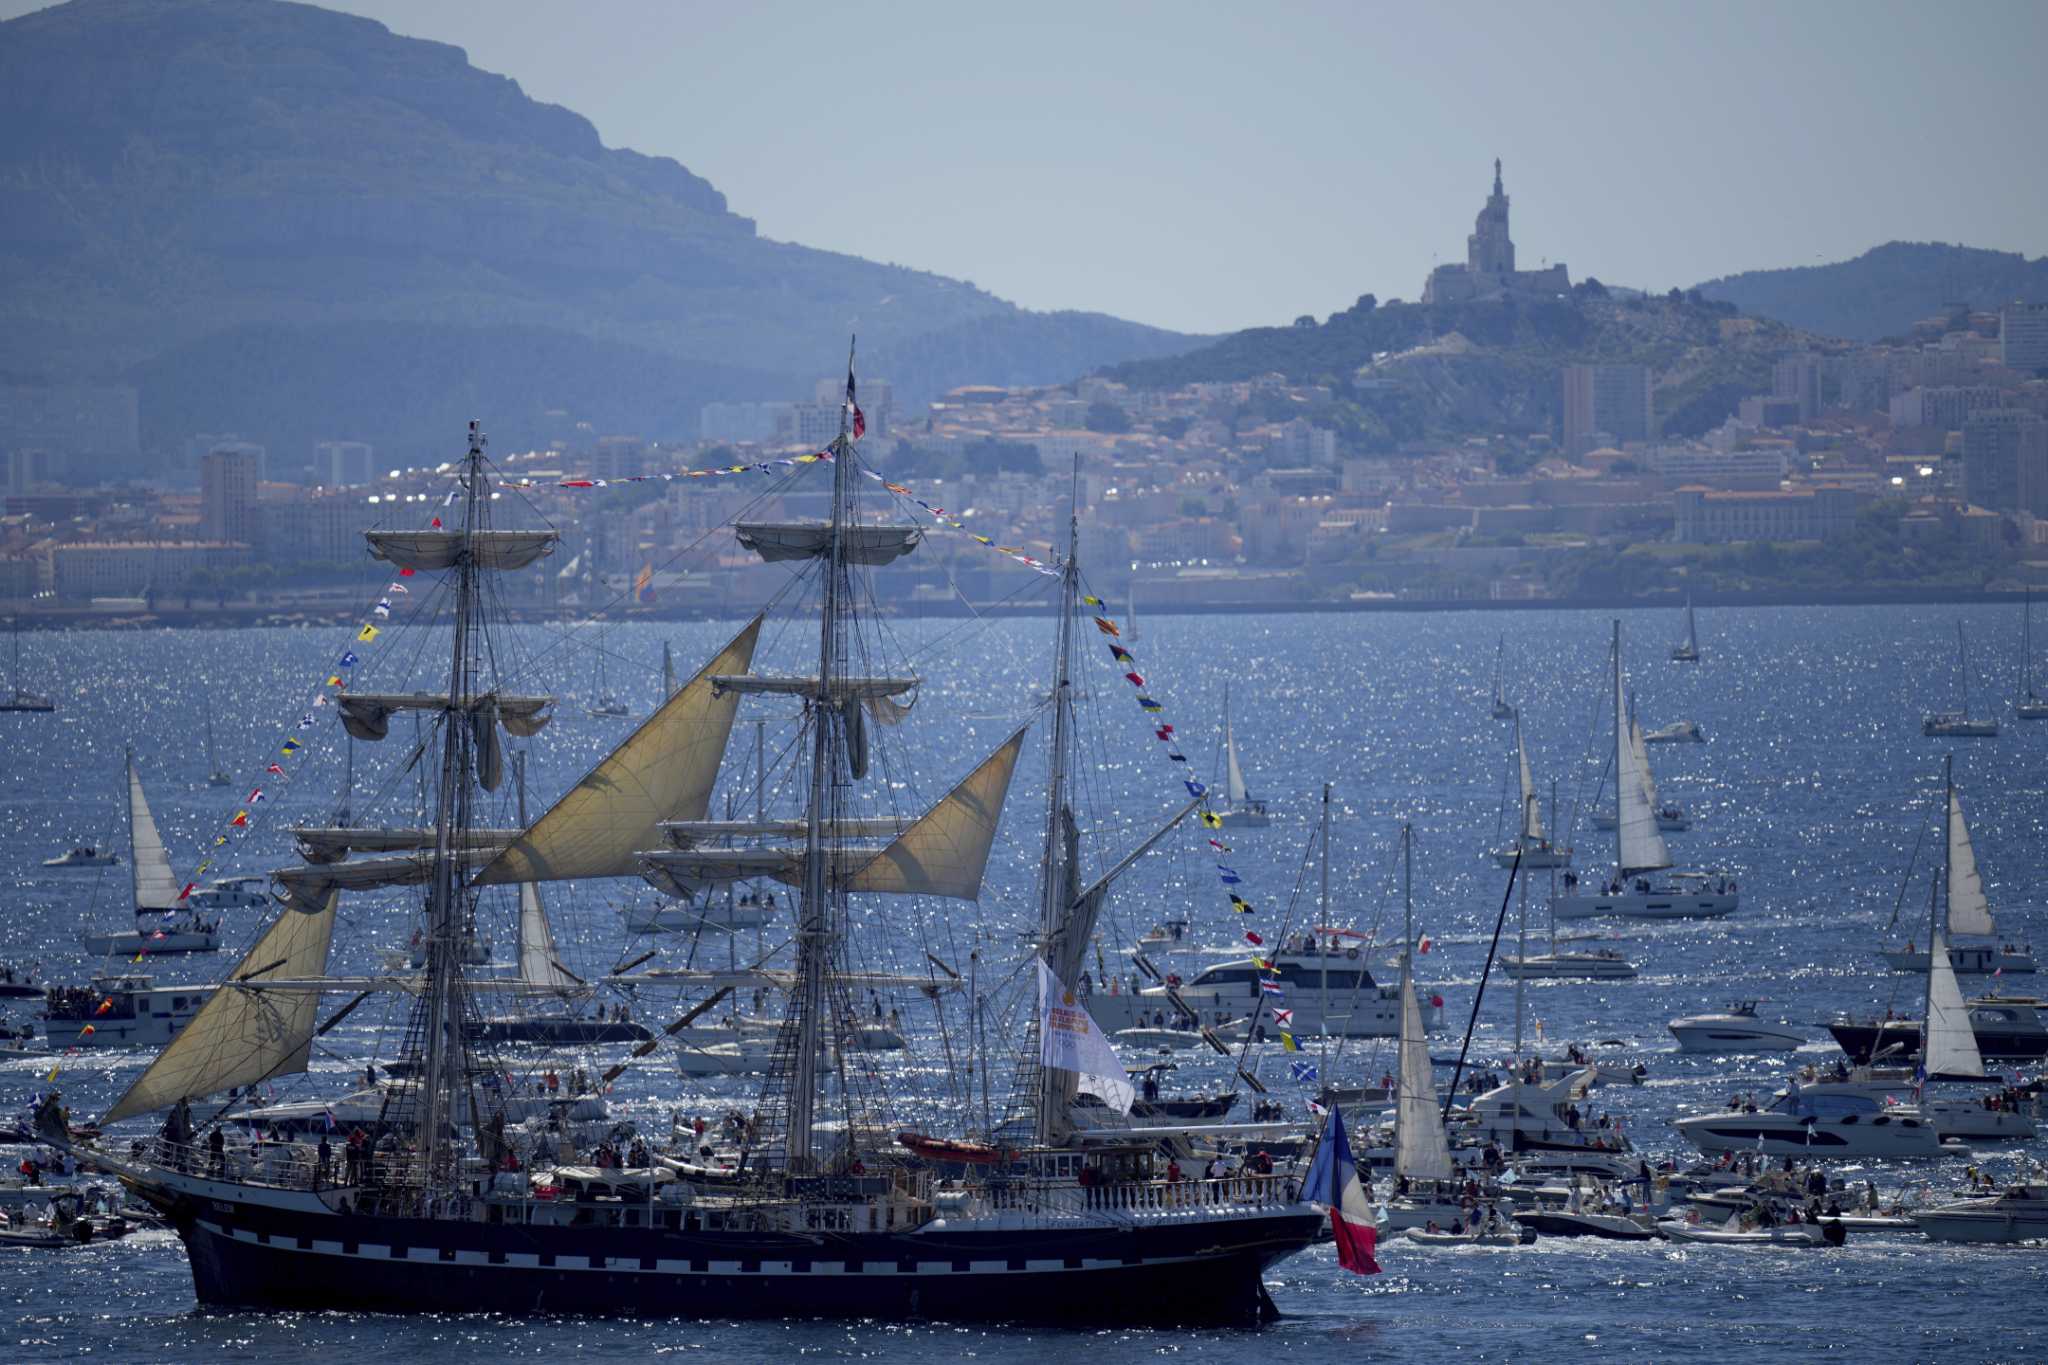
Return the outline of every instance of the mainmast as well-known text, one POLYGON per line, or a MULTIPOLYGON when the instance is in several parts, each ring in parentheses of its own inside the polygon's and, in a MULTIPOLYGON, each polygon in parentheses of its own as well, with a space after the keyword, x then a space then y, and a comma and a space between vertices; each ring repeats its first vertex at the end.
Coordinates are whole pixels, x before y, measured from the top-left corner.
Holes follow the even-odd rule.
POLYGON ((456 1099, 466 1074, 462 1024, 462 963, 466 933, 459 834, 468 824, 472 727, 467 723, 472 686, 471 636, 479 583, 474 548, 480 511, 484 438, 476 421, 469 424, 469 448, 459 477, 463 496, 462 547, 455 556, 454 626, 434 831, 434 856, 429 886, 425 991, 423 1000, 424 1050, 419 1136, 422 1190, 430 1189, 451 1163, 455 1151, 450 1142, 456 1099))
MULTIPOLYGON (((1042 957, 1058 971, 1066 950, 1078 874, 1074 861, 1077 854, 1066 790, 1074 724, 1071 679, 1072 628, 1079 595, 1079 573, 1077 549, 1077 508, 1070 507, 1069 541, 1061 573, 1053 675, 1050 697, 1052 718, 1048 772, 1047 805, 1042 856, 1040 945, 1042 957)), ((1040 1067, 1035 1133, 1039 1143, 1052 1142, 1073 1094, 1076 1082, 1072 1073, 1040 1067)))
MULTIPOLYGON (((816 697, 812 701, 813 740, 805 835, 805 866, 797 929, 796 1044, 791 1061, 789 1118, 786 1139, 786 1166, 793 1172, 809 1171, 814 1163, 813 1136, 827 976, 831 958, 833 879, 825 830, 835 814, 837 774, 834 695, 841 650, 839 615, 846 571, 846 548, 842 531, 852 455, 846 406, 842 404, 837 435, 833 443, 833 478, 824 557, 816 697)), ((849 380, 851 384, 853 349, 849 347, 849 380)))
POLYGON ((1623 705, 1621 666, 1621 636, 1620 623, 1617 617, 1612 624, 1611 660, 1615 743, 1613 768, 1616 784, 1616 859, 1617 877, 1625 879, 1628 873, 1625 858, 1626 799, 1621 789, 1628 771, 1624 760, 1624 749, 1628 742, 1623 705))

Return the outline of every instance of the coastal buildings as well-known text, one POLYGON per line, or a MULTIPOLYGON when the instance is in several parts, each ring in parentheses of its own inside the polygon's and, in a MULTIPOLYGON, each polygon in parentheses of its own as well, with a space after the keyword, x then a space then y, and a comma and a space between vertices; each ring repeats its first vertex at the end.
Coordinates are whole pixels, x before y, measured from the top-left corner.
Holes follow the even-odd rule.
POLYGON ((1963 493, 1969 503, 1996 511, 2023 511, 2035 517, 2048 517, 2048 422, 2030 411, 2008 408, 1987 408, 1969 415, 1962 428, 1963 493))
POLYGON ((1569 453, 1582 453, 1600 444, 1648 440, 1654 431, 1650 375, 1646 366, 1637 364, 1582 364, 1566 366, 1562 373, 1564 447, 1569 453))
POLYGON ((1674 495, 1675 541, 1686 544, 1717 544, 1745 541, 1827 541, 1853 528, 1859 511, 1873 500, 1867 492, 1832 484, 1766 491, 1719 491, 1695 485, 1679 489, 1674 495))
POLYGON ((201 511, 200 530, 207 540, 251 544, 258 540, 256 522, 257 486, 261 478, 262 448, 243 443, 217 447, 200 458, 201 511))
POLYGON ((1999 341, 2001 363, 2008 369, 2030 373, 2048 370, 2048 303, 2015 301, 2001 309, 1999 341))

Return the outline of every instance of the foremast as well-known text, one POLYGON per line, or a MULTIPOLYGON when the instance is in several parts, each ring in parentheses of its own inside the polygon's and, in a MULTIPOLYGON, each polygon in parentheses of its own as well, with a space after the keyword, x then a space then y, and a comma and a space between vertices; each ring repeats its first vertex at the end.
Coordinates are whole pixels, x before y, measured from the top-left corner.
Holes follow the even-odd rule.
MULTIPOLYGON (((1068 803, 1067 786, 1074 730, 1071 660, 1073 625, 1080 597, 1077 546, 1077 511, 1070 510, 1068 546, 1060 577, 1053 676, 1050 695, 1051 717, 1047 799, 1040 886, 1040 951, 1062 984, 1072 987, 1069 959, 1076 960, 1087 933, 1069 922, 1078 898, 1078 832, 1068 803)), ((1062 1119, 1078 1088, 1074 1073, 1041 1066, 1038 1073, 1034 1135, 1039 1144, 1051 1143, 1061 1134, 1062 1119)))

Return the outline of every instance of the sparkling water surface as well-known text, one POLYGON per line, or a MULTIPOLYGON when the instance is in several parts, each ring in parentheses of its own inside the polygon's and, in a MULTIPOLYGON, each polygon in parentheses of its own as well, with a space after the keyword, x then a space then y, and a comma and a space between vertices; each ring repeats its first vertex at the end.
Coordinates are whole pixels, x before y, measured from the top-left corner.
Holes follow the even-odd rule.
MULTIPOLYGON (((1875 949, 1910 932, 1923 942, 1942 755, 1952 750, 1986 888, 2007 938, 2040 944, 2048 727, 2011 718, 2019 674, 2017 609, 1914 607, 1704 610, 1700 666, 1667 663, 1677 612, 1623 613, 1628 668, 1646 727, 1695 719, 1711 742, 1651 748, 1662 792, 1692 810, 1693 831, 1669 838, 1679 865, 1725 869, 1741 881, 1742 912, 1722 923, 1571 926, 1606 936, 1642 969, 1635 981, 1530 985, 1526 1015, 1546 1046, 1623 1038, 1648 1060, 1649 1083, 1593 1095, 1646 1151, 1689 1157, 1668 1121, 1781 1080, 1786 1059, 1678 1057, 1666 1020, 1760 995, 1764 1014, 1812 1027, 1802 1060, 1831 1056, 1822 1021, 1839 1011, 1920 1010, 1921 982, 1882 972, 1875 949), (1943 743, 1920 736, 1921 714, 1959 704, 1954 621, 1970 626, 1973 708, 2005 717, 2001 738, 1943 743)), ((1382 1247, 1382 1276, 1347 1276, 1323 1246, 1282 1263, 1268 1277, 1284 1320, 1259 1332, 1083 1332, 815 1322, 752 1323, 199 1312, 177 1239, 153 1233, 67 1253, 0 1252, 0 1356, 28 1360, 640 1358, 1118 1359, 1157 1355, 1305 1359, 1793 1358, 2025 1360, 2048 1352, 2036 1305, 2048 1282, 2040 1249, 1958 1247, 1856 1234, 1842 1251, 1771 1250, 1550 1240, 1516 1250, 1382 1247)), ((1260 933, 1314 923, 1317 868, 1308 850, 1322 782, 1333 786, 1332 920, 1399 939, 1398 824, 1415 825, 1415 926, 1434 941, 1417 970, 1448 1002, 1437 1053, 1456 1051, 1507 883, 1484 853, 1499 841, 1512 726, 1488 716, 1498 637, 1541 789, 1557 780, 1561 824, 1589 807, 1605 760, 1608 614, 1562 612, 1147 617, 1131 650, 1202 779, 1221 783, 1218 743, 1225 687, 1250 783, 1277 814, 1272 829, 1228 835, 1260 933)), ((287 823, 331 817, 346 761, 331 710, 295 724, 353 632, 301 630, 28 633, 23 683, 58 697, 55 716, 0 715, 0 957, 79 983, 97 966, 77 948, 81 927, 125 925, 128 869, 46 871, 39 863, 78 842, 121 843, 121 750, 130 745, 181 875, 259 785, 266 795, 211 876, 288 862, 287 823), (312 742, 289 784, 263 774, 292 734, 312 742), (206 787, 205 716, 235 787, 206 787)), ((927 680, 906 723, 878 735, 875 799, 907 814, 934 799, 1029 715, 1049 684, 1049 621, 899 619, 882 626, 866 672, 906 670, 927 680)), ((868 968, 922 972, 926 949, 961 967, 979 951, 998 1107, 1012 1067, 1000 1040, 1018 1033, 1020 931, 1035 918, 1045 755, 1028 744, 980 905, 905 900, 857 907, 855 961, 868 968)), ((601 650, 608 684, 643 715, 656 701, 664 640, 687 677, 735 625, 631 623, 605 629, 516 626, 500 636, 511 687, 564 695, 560 718, 531 743, 531 801, 539 810, 636 722, 585 717, 601 650)), ((1180 777, 1093 633, 1080 645, 1089 867, 1103 867, 1180 804, 1180 777)), ((1177 832, 1119 883, 1102 936, 1105 961, 1166 916, 1192 913, 1196 945, 1174 965, 1191 971, 1232 951, 1246 922, 1229 914, 1200 831, 1177 832)), ((966 1008, 899 998, 915 1047, 879 1064, 897 1125, 953 1131, 981 1097, 965 1076, 966 1008)), ((625 935, 618 907, 642 892, 622 881, 548 890, 565 961, 593 977, 653 946, 625 935)), ((139 1052, 0 1058, 0 1106, 23 1108, 55 1061, 74 1113, 100 1112, 148 1060, 139 1052)), ((742 1080, 685 1083, 654 1058, 620 1078, 612 1108, 661 1133, 673 1112, 717 1114, 750 1093, 742 1080)), ((311 1076, 276 1083, 279 1099, 341 1092, 368 1056, 392 1054, 402 1018, 368 1005, 322 1041, 311 1076)), ((352 807, 360 822, 410 823, 412 722, 399 718, 383 746, 356 745, 352 807)), ((345 907, 333 968, 360 972, 406 941, 418 912, 395 891, 345 907)), ((426 687, 445 664, 446 636, 393 633, 362 651, 364 688, 426 687)), ((1916 1166, 1851 1168, 1887 1190, 1951 1191, 1969 1158, 2002 1175, 2048 1150, 2036 1143, 1916 1166)), ((776 945, 774 930, 734 942, 661 938, 661 963, 722 965, 776 945)), ((1472 1055, 1497 1061, 1513 1037, 1513 985, 1495 975, 1480 1014, 1472 1055)), ((751 812, 753 730, 737 729, 714 814, 751 812)), ((1375 1077, 1392 1063, 1388 1045, 1355 1043, 1320 1063, 1339 1081, 1375 1077)), ((765 633, 758 668, 798 670, 816 635, 794 624, 765 633)), ((772 764, 794 737, 791 707, 750 702, 772 764)), ((159 981, 212 980, 233 960, 227 954, 150 965, 159 981)), ((1581 817, 1572 835, 1582 873, 1598 874, 1612 846, 1581 817)), ((1183 1052, 1171 1091, 1221 1083, 1222 1065, 1183 1052)), ((1305 1092, 1275 1055, 1260 1072, 1297 1115, 1305 1092)), ((510 909, 485 906, 496 962, 509 960, 510 909)), ((661 1022, 674 1000, 643 992, 634 1017, 661 1022)), ((1542 940, 1544 880, 1532 884, 1530 937, 1542 940)), ((229 947, 244 948, 261 926, 230 923, 229 947)))

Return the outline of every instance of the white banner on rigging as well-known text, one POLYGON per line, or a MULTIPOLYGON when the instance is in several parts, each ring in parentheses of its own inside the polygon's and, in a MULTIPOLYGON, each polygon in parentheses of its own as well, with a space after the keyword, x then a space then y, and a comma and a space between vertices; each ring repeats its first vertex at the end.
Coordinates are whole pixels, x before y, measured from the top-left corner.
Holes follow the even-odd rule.
POLYGON ((1042 1047, 1041 1064, 1046 1067, 1074 1072, 1080 1076, 1079 1090, 1098 1096, 1111 1108, 1128 1115, 1137 1095, 1111 1045, 1074 994, 1061 983, 1042 958, 1037 960, 1042 1047))

